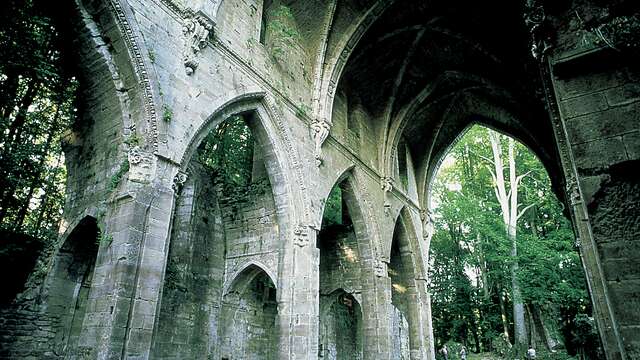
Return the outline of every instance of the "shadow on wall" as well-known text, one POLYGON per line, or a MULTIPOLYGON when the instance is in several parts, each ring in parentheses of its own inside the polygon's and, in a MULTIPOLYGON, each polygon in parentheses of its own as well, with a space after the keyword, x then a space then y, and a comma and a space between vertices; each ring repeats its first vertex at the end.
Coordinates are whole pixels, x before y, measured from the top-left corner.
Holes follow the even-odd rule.
POLYGON ((100 233, 96 219, 92 217, 85 217, 70 234, 54 259, 54 263, 47 286, 48 291, 46 299, 48 314, 57 319, 54 324, 53 329, 55 333, 54 344, 54 352, 58 355, 66 355, 71 350, 77 348, 78 339, 80 335, 90 290, 99 245, 100 233))

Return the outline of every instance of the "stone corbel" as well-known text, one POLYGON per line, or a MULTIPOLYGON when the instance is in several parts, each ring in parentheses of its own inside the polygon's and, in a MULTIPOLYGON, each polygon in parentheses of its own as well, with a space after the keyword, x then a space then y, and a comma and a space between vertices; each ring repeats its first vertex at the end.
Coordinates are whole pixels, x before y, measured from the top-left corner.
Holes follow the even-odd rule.
POLYGON ((524 17, 524 21, 529 30, 531 38, 531 54, 535 59, 539 60, 552 48, 551 31, 545 10, 539 0, 527 0, 525 4, 524 17))
POLYGON ((387 265, 384 261, 378 260, 374 260, 376 261, 374 269, 374 273, 376 277, 382 277, 387 276, 387 265))
POLYGON ((295 245, 302 248, 307 246, 309 244, 309 240, 307 228, 305 225, 300 224, 295 227, 293 234, 294 238, 293 241, 295 245))
POLYGON ((184 20, 183 31, 185 44, 183 54, 183 61, 187 75, 190 75, 194 73, 199 64, 199 52, 205 47, 211 31, 212 31, 215 23, 201 12, 195 13, 189 11, 184 20))
POLYGON ((434 234, 434 225, 433 218, 430 211, 428 209, 424 209, 420 211, 421 218, 423 231, 422 232, 423 239, 428 242, 429 241, 430 241, 434 234))
POLYGON ((381 177, 380 182, 381 180, 381 188, 383 192, 384 202, 384 210, 386 215, 390 215, 391 209, 391 205, 388 200, 388 193, 392 191, 393 189, 393 178, 389 177, 381 177))
POLYGON ((316 162, 316 166, 321 166, 323 161, 322 152, 322 146, 329 135, 331 126, 329 122, 325 119, 316 119, 312 121, 311 126, 312 134, 315 146, 315 151, 314 155, 316 162))
POLYGON ((143 150, 140 146, 132 146, 127 153, 127 159, 129 163, 129 172, 128 179, 134 182, 142 182, 142 183, 151 181, 151 177, 155 170, 155 156, 152 154, 143 150))
POLYGON ((174 191, 174 196, 178 196, 188 178, 188 174, 184 172, 180 171, 178 171, 173 180, 172 188, 174 191))

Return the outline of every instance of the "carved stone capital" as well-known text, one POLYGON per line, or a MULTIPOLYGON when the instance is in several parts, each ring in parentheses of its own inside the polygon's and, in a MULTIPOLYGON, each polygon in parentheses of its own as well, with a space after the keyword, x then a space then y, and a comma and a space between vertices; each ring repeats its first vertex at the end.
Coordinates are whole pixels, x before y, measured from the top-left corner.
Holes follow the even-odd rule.
POLYGON ((322 146, 329 135, 331 126, 329 122, 324 119, 314 119, 310 125, 313 132, 312 134, 315 145, 315 154, 314 154, 317 166, 321 165, 323 160, 322 153, 322 146))
POLYGON ((172 187, 176 196, 179 195, 179 194, 182 189, 188 178, 188 174, 184 172, 180 171, 174 176, 172 187))
POLYGON ((380 260, 376 260, 376 262, 374 268, 374 272, 375 276, 380 277, 388 276, 387 275, 387 264, 384 262, 380 260))
POLYGON ((139 146, 135 146, 131 148, 130 147, 128 154, 128 160, 131 165, 136 165, 140 164, 143 160, 143 157, 141 149, 139 146))
POLYGON ((390 177, 381 177, 380 182, 381 180, 381 188, 385 193, 389 192, 393 190, 393 179, 390 177))
POLYGON ((296 246, 300 247, 304 247, 308 245, 309 244, 309 240, 307 228, 305 225, 301 224, 297 225, 293 231, 293 235, 294 237, 293 241, 296 246))
POLYGON ((129 163, 129 180, 143 183, 151 181, 151 178, 155 172, 156 160, 155 156, 151 153, 142 149, 140 146, 132 146, 127 153, 127 160, 129 163))
POLYGON ((183 31, 185 43, 183 53, 183 60, 187 75, 191 75, 195 71, 199 64, 198 54, 205 46, 210 33, 214 27, 214 23, 207 17, 200 13, 189 12, 184 20, 183 31))
POLYGON ((528 0, 525 2, 524 17, 525 24, 529 30, 531 38, 531 53, 534 58, 539 60, 552 48, 552 32, 548 21, 546 12, 543 6, 539 0, 528 0))
POLYGON ((433 218, 431 213, 429 209, 424 209, 420 211, 423 231, 422 232, 423 239, 427 240, 427 241, 431 239, 435 231, 434 226, 433 218))

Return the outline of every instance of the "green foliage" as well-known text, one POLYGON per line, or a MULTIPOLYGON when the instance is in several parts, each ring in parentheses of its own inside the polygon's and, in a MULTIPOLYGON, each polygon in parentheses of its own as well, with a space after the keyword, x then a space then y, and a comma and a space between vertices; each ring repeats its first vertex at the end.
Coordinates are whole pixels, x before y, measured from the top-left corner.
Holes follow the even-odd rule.
POLYGON ((167 105, 163 105, 163 110, 162 117, 163 121, 167 122, 171 122, 171 121, 173 117, 173 110, 169 107, 167 105))
MULTIPOLYGON (((478 349, 504 351, 495 348, 503 328, 499 298, 505 294, 504 302, 506 321, 511 326, 510 297, 511 287, 510 266, 514 260, 510 255, 511 241, 506 237, 500 207, 493 192, 495 184, 491 174, 493 157, 487 129, 475 126, 470 129, 451 150, 438 173, 433 185, 432 195, 434 200, 436 230, 431 245, 430 287, 432 295, 432 306, 434 333, 438 344, 451 340, 462 343, 477 344, 478 349)), ((520 204, 535 204, 518 222, 517 237, 519 271, 517 275, 525 304, 551 313, 558 308, 562 316, 561 327, 568 327, 575 315, 590 313, 589 299, 579 257, 574 245, 575 239, 570 224, 563 215, 561 206, 551 189, 551 184, 544 168, 534 154, 521 144, 516 143, 516 165, 518 174, 530 173, 522 180, 518 190, 520 204)), ((579 344, 565 331, 565 344, 574 352, 587 344, 579 344)))
POLYGON ((127 137, 123 142, 131 147, 140 146, 142 145, 144 140, 141 136, 134 132, 132 134, 127 137))
POLYGON ((198 150, 198 160, 211 175, 213 181, 230 201, 242 201, 257 196, 267 190, 270 186, 266 177, 259 181, 252 181, 254 146, 255 139, 242 116, 233 116, 223 122, 215 129, 209 133, 198 150))
POLYGON ((77 78, 74 59, 68 56, 73 45, 68 40, 69 22, 58 14, 65 13, 66 5, 34 0, 9 0, 3 3, 3 10, 0 14, 0 231, 7 231, 12 239, 23 239, 25 244, 10 248, 16 251, 13 257, 20 258, 20 251, 28 251, 27 243, 32 240, 41 244, 43 249, 49 249, 57 239, 57 232, 65 197, 66 170, 62 151, 63 133, 69 129, 78 127, 76 101, 79 85, 77 78))
POLYGON ((322 228, 334 225, 342 225, 342 215, 343 211, 342 206, 342 191, 340 186, 335 186, 330 193, 326 201, 323 216, 322 224, 322 228))
POLYGON ((125 174, 129 171, 130 165, 128 159, 124 159, 120 164, 118 170, 114 173, 110 179, 107 189, 109 193, 112 193, 118 186, 120 182, 123 178, 125 174))
POLYGON ((95 240, 97 240, 97 244, 100 246, 109 246, 113 242, 113 238, 112 235, 103 233, 95 240))
POLYGON ((312 110, 311 107, 305 104, 301 104, 298 106, 296 106, 296 111, 295 113, 297 117, 301 118, 308 117, 308 115, 311 111, 312 110))
POLYGON ((268 37, 272 56, 278 59, 282 59, 289 48, 295 46, 301 37, 295 25, 295 18, 289 7, 281 4, 274 9, 270 9, 268 14, 269 20, 267 24, 266 30, 269 35, 268 37))

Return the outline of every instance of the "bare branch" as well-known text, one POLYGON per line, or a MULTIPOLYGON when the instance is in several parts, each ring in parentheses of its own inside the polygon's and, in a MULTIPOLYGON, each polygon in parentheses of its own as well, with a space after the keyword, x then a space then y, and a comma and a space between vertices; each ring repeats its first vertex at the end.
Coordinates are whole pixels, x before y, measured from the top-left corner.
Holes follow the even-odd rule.
POLYGON ((535 205, 537 203, 532 203, 524 208, 520 211, 516 218, 516 220, 520 219, 528 209, 535 205))
POLYGON ((486 166, 486 167, 490 174, 495 184, 496 182, 497 184, 497 180, 496 175, 492 169, 488 166, 486 166))
POLYGON ((475 155, 486 161, 495 166, 495 164, 494 160, 491 159, 482 155, 472 151, 474 154, 475 155))
POLYGON ((532 171, 529 171, 524 174, 517 176, 515 182, 517 184, 525 177, 529 175, 532 171))

